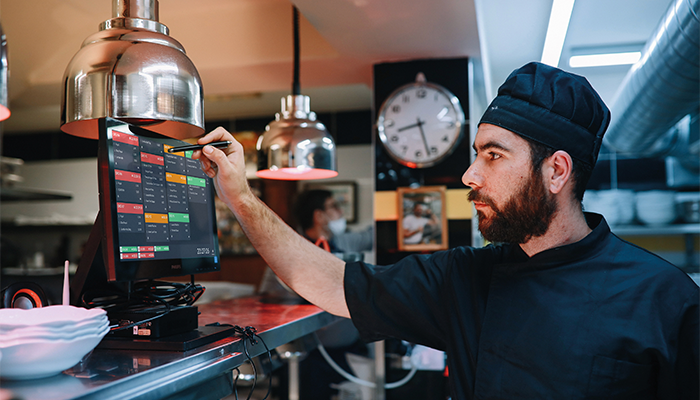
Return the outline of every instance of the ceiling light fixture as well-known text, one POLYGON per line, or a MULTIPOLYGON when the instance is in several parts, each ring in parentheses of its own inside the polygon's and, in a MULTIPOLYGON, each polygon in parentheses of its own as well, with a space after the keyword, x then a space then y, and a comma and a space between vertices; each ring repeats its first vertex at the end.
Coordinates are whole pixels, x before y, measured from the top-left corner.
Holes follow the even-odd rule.
POLYGON ((300 94, 299 71, 299 12, 295 6, 293 10, 294 64, 292 94, 281 99, 281 113, 275 114, 275 120, 266 125, 265 132, 259 138, 256 146, 258 153, 258 170, 256 174, 259 178, 282 180, 306 180, 331 178, 338 175, 336 165, 336 152, 334 140, 321 122, 316 120, 316 114, 310 110, 310 97, 300 94))
POLYGON ((61 130, 72 135, 94 139, 98 138, 98 119, 109 117, 144 126, 151 130, 167 136, 182 139, 200 136, 204 131, 203 92, 200 76, 180 43, 168 35, 169 29, 158 21, 158 0, 112 0, 112 18, 102 23, 98 32, 88 37, 68 65, 64 74, 61 110, 61 130))
POLYGON ((563 46, 571 17, 574 4, 574 0, 554 0, 552 5, 541 61, 543 63, 554 67, 558 67, 559 62, 563 46))
POLYGON ((607 53, 603 54, 598 54, 578 55, 570 57, 569 62, 569 66, 573 68, 624 65, 628 65, 636 63, 641 57, 641 51, 635 51, 633 52, 607 53))

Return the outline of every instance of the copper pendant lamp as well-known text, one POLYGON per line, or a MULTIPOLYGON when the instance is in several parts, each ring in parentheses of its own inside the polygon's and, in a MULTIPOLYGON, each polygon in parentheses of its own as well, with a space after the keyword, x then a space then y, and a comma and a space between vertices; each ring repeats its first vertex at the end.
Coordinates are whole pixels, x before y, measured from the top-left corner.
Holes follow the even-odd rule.
POLYGON ((102 23, 99 31, 86 39, 65 70, 63 81, 63 92, 61 108, 61 130, 72 135, 96 139, 98 134, 97 123, 100 118, 109 117, 140 125, 167 136, 182 139, 200 136, 204 131, 203 92, 200 76, 179 42, 168 35, 169 29, 158 21, 158 0, 112 0, 112 18, 102 23))
POLYGON ((256 174, 259 178, 282 180, 306 180, 332 178, 338 175, 337 170, 336 152, 334 140, 321 122, 316 120, 316 114, 310 110, 310 97, 300 94, 299 73, 299 10, 294 6, 293 13, 294 47, 294 74, 292 88, 292 94, 281 100, 281 112, 276 114, 275 119, 266 126, 264 134, 260 136, 256 146, 258 153, 258 170, 256 174))

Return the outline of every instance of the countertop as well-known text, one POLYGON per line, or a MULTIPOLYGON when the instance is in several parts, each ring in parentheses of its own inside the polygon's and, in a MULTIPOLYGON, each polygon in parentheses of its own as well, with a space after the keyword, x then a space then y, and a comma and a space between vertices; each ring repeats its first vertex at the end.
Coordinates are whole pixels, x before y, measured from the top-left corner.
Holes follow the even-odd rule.
MULTIPOLYGON (((76 366, 50 378, 20 381, 0 380, 0 388, 10 391, 16 397, 29 400, 100 399, 163 399, 190 398, 194 399, 221 398, 231 393, 232 370, 246 361, 241 339, 237 337, 228 337, 186 352, 142 350, 116 350, 97 348, 76 366)), ((271 300, 257 296, 217 301, 199 306, 199 326, 215 323, 237 325, 242 327, 253 326, 268 348, 272 349, 320 329, 340 319, 313 305, 271 300)), ((266 352, 261 341, 256 346, 246 345, 251 358, 266 352)))

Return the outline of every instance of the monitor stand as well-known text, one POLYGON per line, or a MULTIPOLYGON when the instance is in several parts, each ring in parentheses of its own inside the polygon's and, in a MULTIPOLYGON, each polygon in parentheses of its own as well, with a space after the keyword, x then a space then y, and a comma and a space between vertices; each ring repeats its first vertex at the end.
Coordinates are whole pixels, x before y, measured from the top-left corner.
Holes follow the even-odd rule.
MULTIPOLYGON (((107 349, 152 350, 179 351, 187 351, 219 340, 235 334, 233 327, 224 325, 208 326, 198 326, 196 306, 193 314, 187 311, 179 312, 186 307, 178 307, 178 311, 173 313, 176 317, 182 315, 191 327, 188 331, 169 335, 164 332, 158 335, 162 337, 152 339, 136 337, 118 337, 110 333, 104 338, 97 347, 107 349)), ((125 295, 129 292, 128 284, 108 280, 102 252, 102 225, 103 221, 102 212, 100 211, 92 228, 77 270, 70 283, 71 305, 81 307, 81 298, 86 291, 110 294, 118 294, 125 295)), ((108 311, 108 318, 112 321, 119 317, 108 311)))

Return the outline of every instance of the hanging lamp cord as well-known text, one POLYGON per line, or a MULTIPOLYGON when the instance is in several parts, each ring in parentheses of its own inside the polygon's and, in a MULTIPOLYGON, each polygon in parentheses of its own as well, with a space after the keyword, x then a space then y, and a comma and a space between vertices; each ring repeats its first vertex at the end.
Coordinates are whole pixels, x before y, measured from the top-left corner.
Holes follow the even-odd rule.
POLYGON ((294 50, 294 66, 292 90, 292 95, 297 95, 301 94, 300 87, 299 71, 300 69, 300 56, 299 23, 299 12, 296 6, 293 6, 293 28, 294 50))

